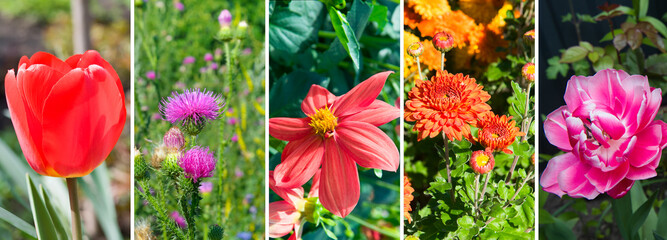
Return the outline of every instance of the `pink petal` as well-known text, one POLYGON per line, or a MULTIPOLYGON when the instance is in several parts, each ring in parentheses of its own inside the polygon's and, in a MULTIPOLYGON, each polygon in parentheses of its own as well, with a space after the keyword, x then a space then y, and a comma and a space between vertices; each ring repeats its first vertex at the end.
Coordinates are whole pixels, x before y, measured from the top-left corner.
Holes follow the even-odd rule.
POLYGON ((626 177, 629 169, 629 164, 625 160, 615 169, 611 171, 605 172, 598 168, 591 168, 585 175, 589 182, 595 186, 597 191, 603 193, 608 191, 614 187, 622 180, 626 177))
POLYGON ((345 151, 349 154, 351 158, 361 166, 367 168, 375 168, 390 171, 396 171, 399 165, 399 152, 393 141, 382 131, 378 128, 370 124, 361 122, 351 122, 347 121, 339 124, 336 130, 336 140, 345 151))
POLYGON ((658 160, 660 157, 661 148, 659 145, 663 138, 667 137, 662 135, 662 128, 659 124, 650 125, 642 131, 637 134, 637 142, 634 147, 630 152, 627 157, 630 164, 635 167, 643 167, 650 163, 657 158, 658 160))
POLYGON ((312 128, 309 124, 309 118, 293 118, 277 117, 269 119, 269 131, 270 135, 278 139, 286 141, 292 141, 297 140, 303 138, 312 133, 312 128))
POLYGON ((588 199, 592 199, 596 197, 599 193, 595 188, 584 175, 588 172, 591 167, 583 163, 577 159, 576 161, 570 161, 567 168, 558 173, 558 182, 561 189, 565 192, 571 197, 584 197, 588 199))
POLYGON ((627 174, 626 178, 632 180, 642 180, 652 178, 656 176, 657 176, 657 174, 656 170, 649 167, 644 167, 636 168, 632 166, 631 165, 627 174))
POLYGON ((624 179, 612 189, 607 192, 607 194, 613 198, 617 199, 622 197, 628 192, 629 192, 632 187, 634 183, 634 181, 628 179, 624 179))
POLYGON ((313 84, 310 89, 307 95, 304 99, 301 106, 302 111, 308 116, 315 114, 318 109, 323 108, 327 106, 331 106, 334 101, 336 97, 331 93, 327 89, 315 84, 313 84))
POLYGON ((319 193, 321 174, 321 169, 316 172, 316 173, 313 177, 310 191, 308 197, 319 197, 319 193))
POLYGON ((626 130, 624 124, 615 116, 605 111, 595 110, 591 114, 591 120, 595 123, 599 124, 602 130, 606 133, 613 139, 618 139, 624 135, 626 130))
POLYGON ((273 202, 269 204, 269 237, 276 238, 284 236, 288 234, 292 231, 294 224, 299 220, 300 214, 298 210, 294 208, 291 204, 286 201, 279 201, 277 202, 273 202))
POLYGON ((322 168, 322 173, 319 192, 321 204, 325 208, 335 215, 342 217, 347 216, 355 207, 359 199, 360 193, 360 189, 357 168, 355 164, 343 150, 339 148, 336 141, 326 141, 325 145, 326 153, 322 168))
POLYGON ((588 93, 589 85, 588 77, 578 76, 574 76, 568 81, 564 98, 569 111, 573 112, 586 102, 590 100, 591 98, 588 93))
POLYGON ((359 84, 336 100, 333 104, 334 115, 340 117, 355 113, 370 105, 377 97, 381 92, 387 78, 393 72, 387 71, 376 74, 359 84))
POLYGON ((577 164, 578 160, 572 153, 567 153, 560 155, 556 156, 549 161, 548 162, 546 167, 540 178, 540 184, 545 191, 550 192, 562 197, 565 193, 560 188, 558 182, 558 174, 573 164, 577 164))
POLYGON ((626 94, 621 83, 621 79, 626 80, 628 74, 624 72, 610 69, 606 69, 598 72, 594 76, 590 77, 589 87, 588 91, 589 95, 599 103, 603 105, 609 106, 613 108, 617 97, 624 98, 626 94))
POLYGON ((283 151, 281 164, 277 165, 274 171, 276 186, 286 188, 300 187, 308 181, 314 175, 321 165, 324 154, 324 147, 322 138, 318 135, 312 135, 302 139, 289 142, 283 151))
POLYGON ((572 151, 568 135, 567 126, 563 113, 567 108, 566 106, 562 106, 548 115, 544 123, 544 129, 545 135, 548 141, 555 146, 564 151, 572 151))
POLYGON ((376 100, 365 109, 361 111, 347 116, 340 119, 340 121, 356 121, 363 122, 371 124, 375 126, 380 126, 392 121, 400 116, 400 109, 391 105, 380 100, 376 100))
POLYGON ((269 171, 269 186, 271 190, 272 190, 283 199, 293 205, 294 205, 298 202, 303 199, 304 190, 302 187, 290 188, 285 188, 277 187, 274 178, 274 171, 269 171))

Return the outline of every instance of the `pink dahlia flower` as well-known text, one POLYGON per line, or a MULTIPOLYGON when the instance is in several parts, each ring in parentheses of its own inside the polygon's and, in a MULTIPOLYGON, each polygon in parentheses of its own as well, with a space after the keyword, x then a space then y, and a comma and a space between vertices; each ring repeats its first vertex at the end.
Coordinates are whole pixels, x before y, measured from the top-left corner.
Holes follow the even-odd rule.
POLYGON ((623 71, 609 69, 600 71, 591 77, 575 76, 569 80, 564 97, 566 104, 548 115, 544 125, 545 135, 551 144, 566 152, 550 160, 541 178, 540 182, 544 190, 561 196, 566 194, 572 197, 582 197, 593 199, 600 194, 606 193, 614 198, 623 197, 631 188, 635 181, 654 177, 660 160, 661 152, 667 145, 667 124, 655 118, 662 99, 660 90, 649 86, 647 77, 638 75, 629 75, 623 71))
MULTIPOLYGON (((274 171, 269 171, 269 185, 271 190, 272 190, 284 200, 270 203, 269 208, 269 237, 274 238, 282 237, 294 230, 294 234, 288 239, 301 239, 302 227, 305 209, 306 201, 303 196, 304 194, 304 190, 301 186, 293 188, 281 188, 276 186, 276 182, 274 179, 274 171)), ((320 172, 317 172, 314 176, 310 191, 308 197, 318 197, 320 182, 320 172)))
POLYGON ((358 173, 356 164, 366 168, 375 168, 390 171, 396 171, 399 165, 399 157, 398 150, 393 141, 377 127, 400 117, 400 109, 376 99, 381 91, 390 72, 382 72, 371 77, 358 85, 342 96, 336 97, 326 89, 314 84, 302 103, 301 108, 307 117, 303 118, 270 118, 269 133, 276 138, 289 142, 284 149, 281 158, 281 163, 275 169, 276 186, 283 188, 292 188, 301 186, 309 180, 321 166, 322 175, 320 190, 320 200, 323 206, 337 216, 345 217, 355 208, 360 196, 358 173))

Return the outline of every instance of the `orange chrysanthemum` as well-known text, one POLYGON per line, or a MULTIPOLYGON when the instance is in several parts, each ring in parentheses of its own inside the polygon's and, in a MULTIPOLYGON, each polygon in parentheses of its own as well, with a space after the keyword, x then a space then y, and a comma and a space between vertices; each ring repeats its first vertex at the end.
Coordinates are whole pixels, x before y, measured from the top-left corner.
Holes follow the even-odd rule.
POLYGON ((422 17, 419 14, 415 13, 413 9, 409 7, 404 7, 404 25, 408 26, 409 28, 413 29, 417 28, 418 24, 422 21, 422 17))
POLYGON ((479 150, 473 152, 470 159, 470 165, 474 172, 475 172, 479 174, 485 174, 492 170, 495 164, 495 161, 492 152, 479 150))
POLYGON ((493 113, 483 115, 477 123, 477 127, 479 128, 477 141, 488 150, 486 151, 501 150, 509 154, 513 152, 506 148, 511 145, 515 140, 516 137, 526 135, 516 126, 516 122, 512 120, 512 116, 508 117, 504 115, 500 116, 493 113))
POLYGON ((475 58, 480 62, 486 64, 490 63, 495 62, 500 58, 504 58, 508 52, 495 50, 499 47, 507 48, 509 44, 503 37, 502 32, 498 33, 494 30, 488 27, 489 26, 484 26, 482 30, 479 33, 482 35, 478 38, 474 39, 476 41, 470 44, 475 46, 474 50, 476 54, 475 58))
POLYGON ((413 8, 415 13, 419 14, 422 18, 427 20, 431 19, 435 17, 451 11, 451 9, 447 0, 410 0, 407 2, 408 7, 413 8))
POLYGON ((487 92, 483 90, 483 86, 477 84, 476 80, 460 73, 455 75, 451 74, 446 71, 438 71, 436 75, 429 81, 415 80, 415 86, 408 94, 409 99, 405 104, 405 121, 416 122, 412 130, 419 131, 418 140, 428 137, 433 138, 441 132, 451 140, 455 139, 460 140, 465 136, 470 136, 470 125, 476 123, 476 119, 482 114, 490 110, 492 108, 486 103, 491 97, 487 92))
POLYGON ((470 37, 481 28, 474 22, 474 20, 462 12, 457 10, 458 11, 450 11, 435 17, 429 20, 424 20, 419 23, 417 27, 423 36, 428 36, 432 37, 439 32, 448 32, 454 40, 454 47, 460 48, 466 45, 470 42, 470 37))
POLYGON ((405 217, 408 221, 408 223, 412 223, 412 219, 409 213, 413 210, 412 209, 410 205, 411 201, 415 198, 411 195, 414 191, 414 190, 411 186, 410 179, 406 176, 404 176, 404 197, 403 195, 404 200, 404 204, 403 208, 405 217))
POLYGON ((476 22, 485 24, 490 22, 496 15, 498 10, 503 6, 504 0, 459 0, 459 6, 462 11, 474 19, 476 22))

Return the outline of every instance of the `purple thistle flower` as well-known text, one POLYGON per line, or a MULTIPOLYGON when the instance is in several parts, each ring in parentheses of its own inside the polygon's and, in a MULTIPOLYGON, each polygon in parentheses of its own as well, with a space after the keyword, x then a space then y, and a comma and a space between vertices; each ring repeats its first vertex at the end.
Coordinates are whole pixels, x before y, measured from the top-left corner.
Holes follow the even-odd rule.
POLYGON ((242 55, 250 55, 252 53, 252 49, 250 48, 246 48, 242 51, 242 55))
POLYGON ((183 134, 179 128, 177 127, 171 127, 165 134, 163 138, 163 142, 165 146, 169 149, 174 149, 178 150, 182 148, 184 146, 185 140, 183 134))
POLYGON ((188 127, 189 124, 193 124, 203 128, 206 120, 215 120, 220 114, 220 109, 224 106, 224 102, 219 95, 217 95, 210 91, 201 91, 198 89, 187 89, 182 93, 172 92, 172 95, 165 100, 163 99, 160 109, 164 115, 166 120, 174 124, 179 123, 180 121, 181 126, 188 127))
POLYGON ((170 216, 175 222, 179 227, 185 229, 187 226, 187 224, 184 217, 180 215, 181 214, 177 211, 173 211, 170 215, 170 216))
POLYGON ((182 64, 185 65, 193 64, 194 63, 196 59, 192 56, 189 56, 185 57, 182 64))
POLYGON ((238 136, 239 135, 235 134, 231 137, 231 141, 233 142, 237 142, 238 140, 238 136))
POLYGON ((235 176, 238 178, 240 178, 244 176, 244 175, 243 171, 239 168, 237 167, 235 170, 235 176))
POLYGON ((218 19, 219 23, 222 28, 231 26, 230 25, 232 20, 232 16, 229 10, 225 9, 223 10, 222 10, 218 17, 218 19))
POLYGON ((227 119, 227 123, 230 125, 234 125, 238 122, 237 118, 233 117, 231 117, 227 119))
POLYGON ((201 73, 205 73, 207 70, 207 68, 205 67, 201 67, 199 71, 201 73))
POLYGON ((210 193, 212 191, 213 187, 213 183, 211 182, 202 182, 199 188, 199 191, 202 193, 210 193))
POLYGON ((214 58, 212 54, 210 53, 206 53, 204 56, 204 60, 208 62, 213 60, 214 58))
POLYGON ((209 66, 209 67, 211 70, 215 70, 218 69, 218 64, 216 63, 211 63, 209 66))
POLYGON ((150 71, 146 73, 146 78, 151 79, 149 80, 154 80, 156 77, 156 73, 154 71, 150 71))
POLYGON ((179 165, 184 171, 186 178, 191 178, 193 182, 197 182, 201 178, 210 177, 212 176, 212 172, 215 168, 217 161, 214 156, 212 152, 210 152, 208 147, 204 148, 199 146, 195 146, 182 155, 179 160, 179 165))
POLYGON ((184 4, 180 2, 174 2, 174 5, 177 10, 182 11, 184 10, 184 4))

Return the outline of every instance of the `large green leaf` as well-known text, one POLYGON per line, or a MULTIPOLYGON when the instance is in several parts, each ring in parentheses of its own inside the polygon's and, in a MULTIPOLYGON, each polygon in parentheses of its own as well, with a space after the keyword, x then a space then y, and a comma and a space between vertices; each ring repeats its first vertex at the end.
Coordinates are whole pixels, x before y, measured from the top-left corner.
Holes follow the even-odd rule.
POLYGON ((332 23, 334 29, 339 40, 352 60, 354 68, 357 72, 360 68, 361 57, 360 52, 360 46, 357 38, 353 28, 351 27, 344 14, 343 14, 337 9, 332 6, 328 6, 328 10, 332 23))
MULTIPOLYGON (((664 200, 662 204, 658 213, 658 218, 657 225, 660 226, 667 226, 667 200, 664 200)), ((655 233, 660 236, 664 238, 667 238, 667 227, 660 227, 658 228, 657 228, 655 233)))
POLYGON ((293 55, 306 47, 309 40, 316 37, 320 22, 319 17, 324 6, 321 2, 315 1, 291 1, 288 7, 280 7, 276 6, 269 20, 269 32, 270 36, 269 41, 271 56, 279 57, 283 55, 277 53, 281 52, 293 55))
POLYGON ((66 230, 65 226, 58 215, 53 206, 48 195, 42 186, 40 184, 40 191, 41 197, 42 197, 45 204, 46 209, 48 210, 53 226, 57 233, 60 239, 69 239, 69 236, 67 231, 66 230))
POLYGON ((52 224, 52 219, 49 212, 46 207, 44 202, 32 181, 29 175, 30 174, 26 174, 26 180, 27 184, 31 208, 32 212, 38 239, 44 239, 48 240, 55 239, 59 239, 59 236, 56 232, 56 230, 52 224))
POLYGON ((20 218, 16 216, 10 212, 5 209, 0 207, 0 219, 5 221, 19 230, 33 238, 37 238, 36 232, 34 227, 20 218))

